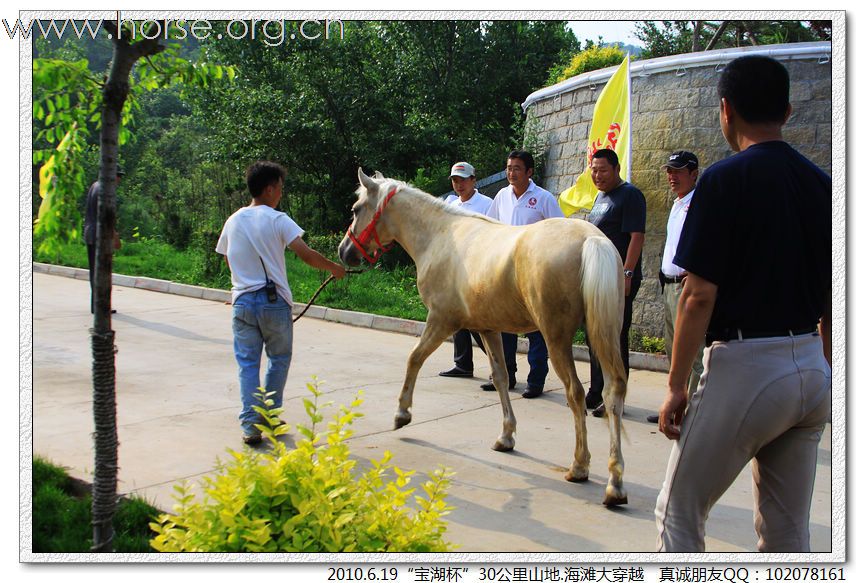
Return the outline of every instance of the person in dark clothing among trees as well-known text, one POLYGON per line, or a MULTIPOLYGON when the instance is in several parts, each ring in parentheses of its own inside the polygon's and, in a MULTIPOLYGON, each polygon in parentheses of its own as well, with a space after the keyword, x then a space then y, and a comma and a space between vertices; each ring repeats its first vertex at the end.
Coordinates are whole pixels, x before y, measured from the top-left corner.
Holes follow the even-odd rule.
MULTIPOLYGON (((94 314, 95 302, 94 276, 96 261, 96 243, 97 237, 96 230, 98 215, 98 201, 101 190, 101 183, 97 181, 91 185, 86 194, 86 203, 83 234, 87 249, 90 287, 91 291, 90 312, 94 314)), ((125 173, 121 167, 117 165, 116 182, 118 187, 125 173)), ((115 228, 114 239, 114 250, 120 249, 121 243, 118 233, 115 228)), ((110 313, 117 313, 113 308, 110 313)))

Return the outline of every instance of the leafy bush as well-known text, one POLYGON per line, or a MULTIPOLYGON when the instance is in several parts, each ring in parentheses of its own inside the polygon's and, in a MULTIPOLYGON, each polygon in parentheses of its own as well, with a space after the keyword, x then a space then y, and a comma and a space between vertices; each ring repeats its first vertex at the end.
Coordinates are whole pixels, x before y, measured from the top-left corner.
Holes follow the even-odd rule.
POLYGON ((338 247, 344 236, 344 231, 339 233, 317 234, 306 234, 304 238, 307 245, 333 261, 338 261, 338 247))
POLYGON ((642 352, 651 353, 665 353, 665 342, 663 338, 651 336, 642 336, 640 344, 641 344, 640 348, 642 352))
POLYGON ((533 175, 533 181, 541 186, 544 182, 548 149, 547 148, 547 142, 548 136, 542 124, 532 109, 528 114, 525 121, 523 133, 524 137, 522 148, 532 154, 535 165, 533 175))
POLYGON ((573 56, 570 62, 562 67, 558 67, 551 69, 548 83, 554 84, 583 73, 621 64, 625 57, 625 53, 617 47, 593 45, 573 56))
POLYGON ((628 342, 629 350, 637 352, 652 354, 661 354, 665 353, 665 345, 664 338, 650 335, 645 333, 645 331, 638 328, 632 328, 629 332, 628 342))
MULTIPOLYGON (((415 187, 434 196, 439 196, 452 190, 450 178, 451 162, 446 163, 432 168, 418 168, 413 178, 409 179, 408 182, 415 187)), ((476 177, 481 179, 481 176, 476 177)))
POLYGON ((408 488, 413 473, 391 465, 389 451, 365 473, 356 475, 346 440, 353 434, 348 427, 359 416, 360 394, 349 407, 342 406, 323 434, 316 433, 316 425, 323 420, 318 403, 321 394, 315 381, 306 386, 315 398, 303 401, 312 426, 297 426, 303 437, 292 452, 278 439, 289 430, 278 418, 281 411, 266 394, 259 397, 265 406, 256 408, 265 421, 258 426, 270 444, 270 453, 246 448, 242 452, 230 451, 231 461, 218 466, 216 475, 202 480, 203 499, 197 502, 188 485, 177 486, 175 514, 163 514, 150 526, 157 534, 152 543, 155 549, 165 552, 443 552, 452 547, 443 540, 446 526, 441 517, 452 509, 444 502, 451 474, 441 468, 422 486, 425 496, 414 496, 418 508, 411 514, 405 507, 414 490, 408 488), (387 477, 391 470, 396 479, 387 477))

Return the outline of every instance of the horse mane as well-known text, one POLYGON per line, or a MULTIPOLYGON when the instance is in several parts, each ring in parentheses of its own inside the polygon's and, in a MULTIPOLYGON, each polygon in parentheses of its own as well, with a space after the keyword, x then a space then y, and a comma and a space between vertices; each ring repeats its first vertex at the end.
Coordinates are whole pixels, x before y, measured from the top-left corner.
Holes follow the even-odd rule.
MULTIPOLYGON (((380 192, 388 193, 395 186, 398 190, 397 195, 406 194, 414 199, 439 209, 446 213, 459 216, 481 218, 489 222, 500 223, 494 219, 447 203, 442 199, 419 189, 406 182, 390 178, 388 178, 380 184, 380 192)), ((384 202, 385 197, 381 196, 378 202, 379 209, 384 202)))

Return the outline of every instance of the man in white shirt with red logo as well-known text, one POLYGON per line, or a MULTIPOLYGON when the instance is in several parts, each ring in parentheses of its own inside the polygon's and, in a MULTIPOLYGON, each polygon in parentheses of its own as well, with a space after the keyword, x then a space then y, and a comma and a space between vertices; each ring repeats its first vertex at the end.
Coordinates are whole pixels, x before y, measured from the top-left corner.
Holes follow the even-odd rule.
POLYGON ((331 272, 338 280, 345 276, 345 268, 326 258, 306 245, 302 238, 304 232, 290 217, 276 209, 282 197, 286 170, 274 162, 258 161, 247 169, 246 182, 253 201, 230 216, 224 226, 215 250, 224 256, 231 272, 232 288, 234 350, 239 369, 239 379, 242 408, 239 418, 243 432, 243 441, 248 445, 256 445, 262 442, 260 427, 262 419, 254 407, 264 405, 256 398, 262 385, 277 409, 282 406, 284 389, 291 359, 293 339, 292 322, 292 294, 286 277, 285 250, 290 249, 303 261, 314 268, 331 272), (268 363, 264 385, 259 381, 262 350, 267 353, 268 363))
MULTIPOLYGON (((667 236, 659 276, 664 303, 665 329, 665 351, 670 359, 672 355, 672 346, 679 299, 682 293, 687 272, 678 266, 673 261, 698 177, 698 157, 689 151, 677 151, 670 155, 667 163, 661 167, 666 172, 669 185, 676 198, 673 203, 667 225, 667 236)), ((702 360, 704 347, 700 347, 691 369, 688 392, 689 398, 693 396, 703 370, 702 360)), ((657 423, 659 418, 657 414, 647 416, 648 422, 657 423)))
MULTIPOLYGON (((493 200, 479 192, 476 187, 476 179, 474 166, 466 162, 458 162, 452 166, 450 177, 455 194, 448 196, 445 202, 450 205, 481 214, 485 215, 493 200)), ((438 373, 444 377, 473 377, 473 358, 472 337, 474 337, 481 350, 485 352, 481 338, 477 332, 461 329, 456 332, 453 337, 454 351, 454 368, 438 373)))
MULTIPOLYGON (((554 195, 534 183, 532 179, 534 172, 534 160, 529 152, 518 150, 510 153, 507 160, 506 172, 509 185, 498 192, 487 212, 488 216, 510 225, 529 225, 548 218, 564 217, 554 195)), ((549 371, 547 347, 539 330, 526 334, 529 341, 528 361, 531 368, 527 379, 529 387, 521 394, 525 398, 535 398, 542 394, 546 377, 549 371)), ((516 356, 517 335, 508 333, 502 333, 506 364, 509 375, 509 389, 515 388, 516 356)), ((491 382, 481 386, 485 390, 496 390, 491 382)))

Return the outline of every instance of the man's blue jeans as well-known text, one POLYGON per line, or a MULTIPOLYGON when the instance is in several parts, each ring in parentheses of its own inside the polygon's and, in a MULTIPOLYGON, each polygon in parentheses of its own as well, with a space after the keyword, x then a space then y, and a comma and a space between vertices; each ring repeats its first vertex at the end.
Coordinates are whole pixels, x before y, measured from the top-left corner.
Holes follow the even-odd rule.
POLYGON ((262 349, 267 353, 268 362, 264 386, 267 393, 275 393, 270 397, 274 402, 274 407, 282 407, 283 394, 292 354, 293 331, 291 309, 285 300, 280 297, 273 303, 268 302, 265 289, 245 293, 238 297, 233 306, 233 326, 235 356, 239 367, 239 377, 242 408, 239 418, 245 434, 260 433, 254 425, 262 422, 261 416, 252 408, 263 404, 256 397, 260 384, 260 369, 262 349))
MULTIPOLYGON (((529 344, 527 358, 530 368, 527 380, 528 386, 534 388, 543 388, 549 371, 548 353, 544 338, 539 331, 526 333, 529 344)), ((516 364, 517 334, 502 333, 502 337, 505 359, 511 382, 515 380, 516 364)))

